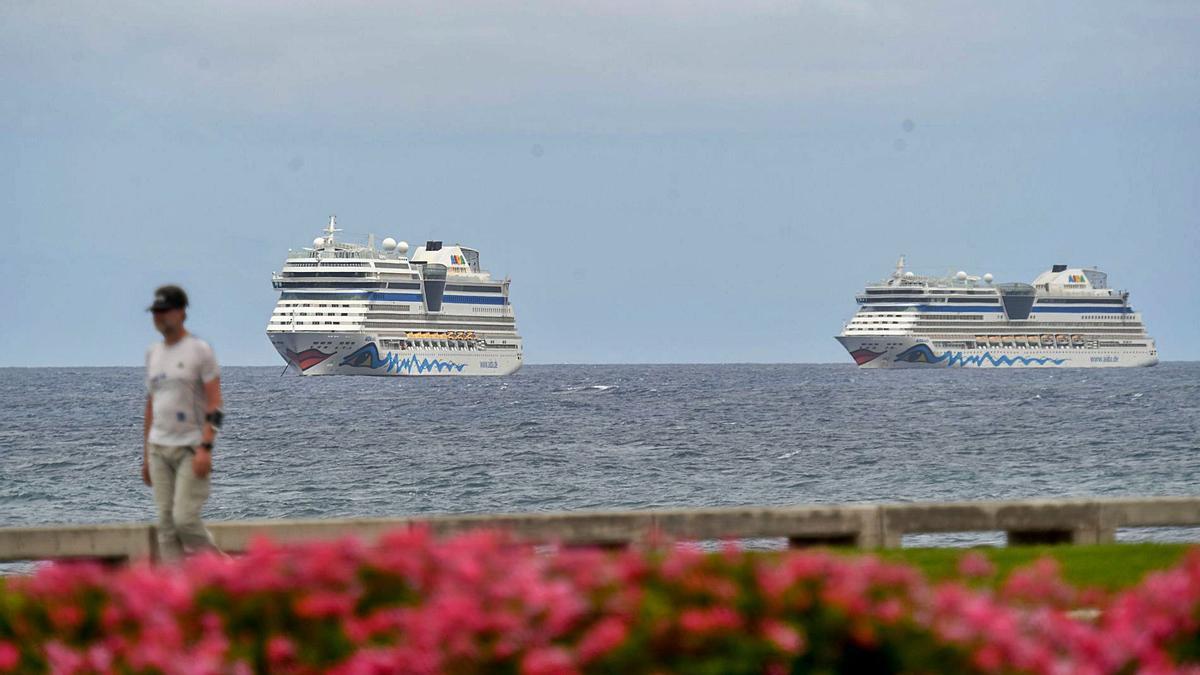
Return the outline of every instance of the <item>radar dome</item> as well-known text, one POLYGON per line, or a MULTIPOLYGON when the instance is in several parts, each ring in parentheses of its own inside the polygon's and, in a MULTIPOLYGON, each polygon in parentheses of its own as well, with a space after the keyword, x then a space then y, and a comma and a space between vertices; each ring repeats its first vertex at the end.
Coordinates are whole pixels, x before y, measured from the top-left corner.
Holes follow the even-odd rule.
POLYGON ((965 271, 960 270, 955 274, 956 279, 962 281, 966 280, 968 276, 965 271))
POLYGON ((985 273, 983 277, 983 279, 986 283, 990 283, 992 282, 994 278, 992 274, 990 273, 985 273))
POLYGON ((387 237, 382 241, 382 245, 385 250, 390 251, 394 250, 396 248, 397 244, 396 240, 391 237, 387 237))
POLYGON ((324 237, 318 237, 313 240, 313 248, 317 248, 321 247, 324 243, 324 237))
POLYGON ((409 244, 405 241, 400 241, 396 247, 397 252, 401 255, 405 255, 409 249, 409 244))
POLYGON ((909 271, 904 273, 904 278, 909 279, 915 278, 915 274, 913 272, 909 271))

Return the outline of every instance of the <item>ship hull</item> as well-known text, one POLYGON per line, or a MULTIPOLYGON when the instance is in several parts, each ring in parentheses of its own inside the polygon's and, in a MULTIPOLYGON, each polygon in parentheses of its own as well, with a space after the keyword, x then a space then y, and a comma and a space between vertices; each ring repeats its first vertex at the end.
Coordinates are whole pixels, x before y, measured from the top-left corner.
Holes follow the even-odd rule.
POLYGON ((291 370, 305 376, 328 375, 350 375, 415 377, 474 376, 502 376, 514 374, 522 365, 521 348, 421 349, 389 349, 381 347, 374 337, 348 333, 268 333, 270 340, 291 370))
POLYGON ((960 367, 997 368, 1100 368, 1153 366, 1159 362, 1156 353, 1152 348, 1106 349, 1027 347, 985 347, 970 349, 934 347, 930 340, 905 336, 876 335, 872 336, 840 336, 836 337, 860 368, 937 368, 960 367))

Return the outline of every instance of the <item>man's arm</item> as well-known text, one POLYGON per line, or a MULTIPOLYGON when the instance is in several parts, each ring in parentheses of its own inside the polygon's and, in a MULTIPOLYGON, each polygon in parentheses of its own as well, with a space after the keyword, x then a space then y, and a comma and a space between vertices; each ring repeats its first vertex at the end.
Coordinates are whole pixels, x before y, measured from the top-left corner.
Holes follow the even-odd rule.
POLYGON ((145 484, 150 486, 151 482, 149 471, 148 444, 148 437, 153 421, 153 416, 152 399, 147 395, 144 414, 143 447, 142 477, 145 484))
MULTIPOLYGON (((220 380, 219 376, 207 382, 202 383, 205 396, 205 411, 206 419, 203 426, 202 435, 202 443, 212 444, 216 435, 216 427, 209 419, 211 415, 221 409, 222 401, 220 389, 220 380)), ((198 477, 205 478, 211 471, 211 453, 206 447, 198 446, 194 449, 193 470, 198 477)))
POLYGON ((220 387, 220 376, 202 384, 205 395, 205 410, 206 418, 202 434, 202 441, 208 443, 214 442, 217 430, 211 422, 207 420, 208 416, 222 408, 222 399, 220 387))

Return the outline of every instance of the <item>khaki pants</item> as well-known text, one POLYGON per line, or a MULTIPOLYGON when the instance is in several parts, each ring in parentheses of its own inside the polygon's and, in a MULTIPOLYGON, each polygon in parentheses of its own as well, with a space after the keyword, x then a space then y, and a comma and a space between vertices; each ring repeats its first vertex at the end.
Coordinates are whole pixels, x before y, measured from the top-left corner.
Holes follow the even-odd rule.
POLYGON ((148 445, 150 464, 150 473, 158 514, 157 533, 160 559, 164 561, 178 561, 186 553, 190 554, 204 550, 215 550, 215 544, 200 518, 200 512, 210 493, 210 477, 201 478, 197 477, 192 466, 193 453, 190 447, 183 446, 177 447, 163 446, 152 443, 148 445))

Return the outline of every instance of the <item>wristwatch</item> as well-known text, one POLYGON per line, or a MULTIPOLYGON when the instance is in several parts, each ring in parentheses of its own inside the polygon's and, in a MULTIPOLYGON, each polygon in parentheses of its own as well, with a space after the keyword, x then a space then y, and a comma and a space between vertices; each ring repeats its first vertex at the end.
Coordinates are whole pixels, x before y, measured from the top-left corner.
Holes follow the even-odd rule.
POLYGON ((202 442, 197 446, 207 450, 211 453, 213 449, 213 444, 210 442, 202 442))

